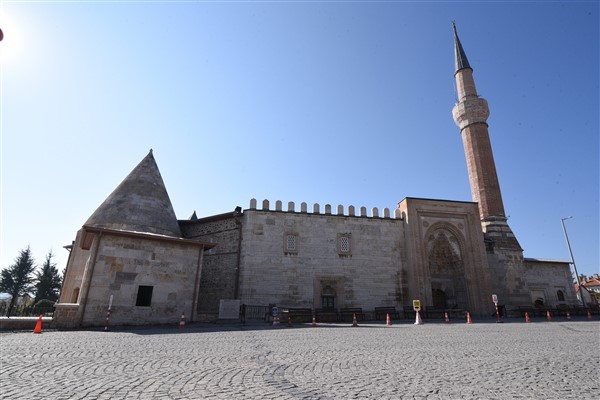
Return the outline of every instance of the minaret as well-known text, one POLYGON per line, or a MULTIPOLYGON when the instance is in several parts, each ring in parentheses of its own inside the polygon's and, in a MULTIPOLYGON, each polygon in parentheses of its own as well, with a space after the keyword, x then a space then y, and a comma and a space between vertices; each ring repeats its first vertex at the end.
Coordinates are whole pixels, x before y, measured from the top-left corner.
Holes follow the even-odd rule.
POLYGON ((473 72, 457 34, 456 27, 453 21, 455 60, 455 77, 458 100, 452 111, 455 122, 460 129, 466 158, 473 201, 478 203, 480 216, 488 260, 488 264, 492 274, 492 284, 494 292, 498 295, 502 304, 516 306, 531 303, 524 279, 523 251, 507 222, 494 160, 488 129, 487 119, 489 115, 489 108, 486 100, 478 96, 473 77, 473 72))
POLYGON ((488 244, 493 241, 496 246, 523 251, 507 223, 489 135, 487 120, 489 113, 489 108, 486 100, 478 96, 473 76, 473 72, 457 34, 456 27, 453 21, 455 52, 455 77, 458 99, 457 103, 452 110, 454 119, 460 130, 466 158, 473 201, 478 203, 481 222, 488 244))
POLYGON ((458 96, 458 102, 453 109, 453 117, 460 130, 465 152, 473 201, 479 203, 481 221, 498 219, 506 221, 505 213, 488 131, 487 119, 489 115, 489 108, 486 100, 478 96, 476 89, 472 70, 457 34, 456 27, 453 22, 455 47, 455 77, 458 96))

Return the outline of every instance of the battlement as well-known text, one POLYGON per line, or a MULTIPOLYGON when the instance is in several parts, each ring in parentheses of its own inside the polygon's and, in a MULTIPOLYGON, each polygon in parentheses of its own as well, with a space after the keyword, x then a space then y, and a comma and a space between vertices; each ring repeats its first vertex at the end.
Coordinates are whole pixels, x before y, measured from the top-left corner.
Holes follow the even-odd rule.
MULTIPOLYGON (((367 215, 367 208, 363 206, 359 208, 359 214, 356 213, 356 209, 353 205, 347 206, 347 213, 345 213, 344 205, 337 205, 335 214, 332 213, 332 206, 329 204, 325 204, 324 208, 324 212, 321 212, 321 207, 318 203, 314 203, 313 205, 311 214, 330 215, 371 218, 392 219, 401 219, 401 214, 399 209, 395 209, 392 216, 389 208, 383 208, 381 216, 379 212, 379 209, 375 207, 371 209, 370 215, 367 215)), ((283 210, 283 204, 281 200, 275 201, 275 209, 270 209, 270 203, 268 199, 263 200, 260 208, 257 207, 257 200, 253 198, 250 201, 250 210, 274 211, 278 212, 301 213, 309 214, 307 202, 300 203, 300 211, 296 210, 294 202, 288 202, 287 206, 287 210, 283 210)))

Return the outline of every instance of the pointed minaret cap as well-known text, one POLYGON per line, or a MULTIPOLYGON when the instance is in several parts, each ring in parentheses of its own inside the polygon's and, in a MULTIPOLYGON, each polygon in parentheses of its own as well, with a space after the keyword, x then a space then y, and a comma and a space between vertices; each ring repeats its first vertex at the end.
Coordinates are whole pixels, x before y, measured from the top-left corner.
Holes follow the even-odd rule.
POLYGON ((157 165, 153 156, 152 149, 148 154, 119 185, 98 208, 86 222, 85 226, 155 234, 177 237, 182 236, 176 216, 157 165))
POLYGON ((467 68, 472 70, 460 41, 457 33, 455 21, 451 22, 453 23, 455 50, 455 75, 459 70, 467 68))

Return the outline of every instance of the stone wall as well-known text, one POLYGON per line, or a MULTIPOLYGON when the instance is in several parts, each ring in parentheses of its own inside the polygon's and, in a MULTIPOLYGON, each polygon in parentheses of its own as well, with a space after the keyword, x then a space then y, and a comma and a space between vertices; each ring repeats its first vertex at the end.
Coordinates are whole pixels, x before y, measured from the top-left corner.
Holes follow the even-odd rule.
POLYGON ((283 211, 279 201, 275 203, 275 210, 269 210, 269 201, 263 201, 261 210, 256 209, 256 201, 252 200, 250 210, 245 210, 242 217, 243 235, 240 277, 240 296, 242 303, 253 305, 277 304, 284 307, 322 308, 322 293, 331 293, 335 298, 335 308, 352 307, 361 307, 366 310, 381 306, 401 306, 403 298, 401 285, 403 242, 403 226, 400 220, 389 218, 389 209, 380 217, 377 209, 373 209, 370 217, 366 216, 366 209, 362 206, 357 214, 351 205, 346 216, 342 206, 336 207, 337 214, 331 214, 331 206, 326 205, 322 211, 318 204, 313 206, 312 213, 308 213, 306 204, 302 203, 298 213, 293 203, 288 203, 287 211, 283 211))
POLYGON ((218 244, 213 248, 204 253, 202 273, 200 280, 199 293, 197 307, 197 314, 199 319, 205 321, 217 320, 220 299, 236 299, 235 292, 237 277, 240 231, 238 219, 230 213, 223 215, 190 221, 179 221, 184 237, 218 244))
POLYGON ((535 301, 541 298, 545 306, 551 307, 570 306, 580 305, 576 297, 569 261, 546 260, 530 258, 525 258, 524 263, 525 277, 530 295, 530 301, 529 306, 533 306, 535 301), (564 297, 561 301, 559 291, 560 291, 564 297))
POLYGON ((80 291, 86 264, 90 254, 89 250, 85 250, 81 248, 83 229, 77 232, 76 238, 72 245, 71 252, 68 259, 66 273, 62 285, 59 299, 59 303, 78 303, 80 291))
POLYGON ((201 246, 141 238, 105 234, 96 236, 91 259, 87 267, 90 278, 89 290, 85 286, 81 293, 78 314, 81 326, 96 326, 104 324, 109 298, 113 296, 112 311, 109 323, 116 325, 135 325, 163 323, 177 324, 183 311, 189 319, 192 315, 195 280, 200 271, 201 246), (142 287, 152 287, 151 298, 148 305, 137 305, 142 287))
POLYGON ((498 296, 500 304, 504 304, 509 309, 515 309, 521 306, 529 305, 530 294, 527 285, 526 273, 523 264, 523 251, 519 243, 507 222, 505 218, 490 218, 481 222, 486 244, 486 249, 488 257, 488 262, 492 276, 492 288, 494 292, 498 296))

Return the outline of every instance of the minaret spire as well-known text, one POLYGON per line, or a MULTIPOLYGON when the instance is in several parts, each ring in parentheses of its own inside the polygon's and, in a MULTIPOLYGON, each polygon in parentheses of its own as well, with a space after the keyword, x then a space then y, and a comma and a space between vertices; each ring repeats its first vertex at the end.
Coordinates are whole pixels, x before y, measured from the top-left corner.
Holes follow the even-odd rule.
POLYGON ((455 21, 453 21, 454 40, 455 46, 455 74, 460 70, 467 68, 472 69, 469 63, 457 33, 455 21))

